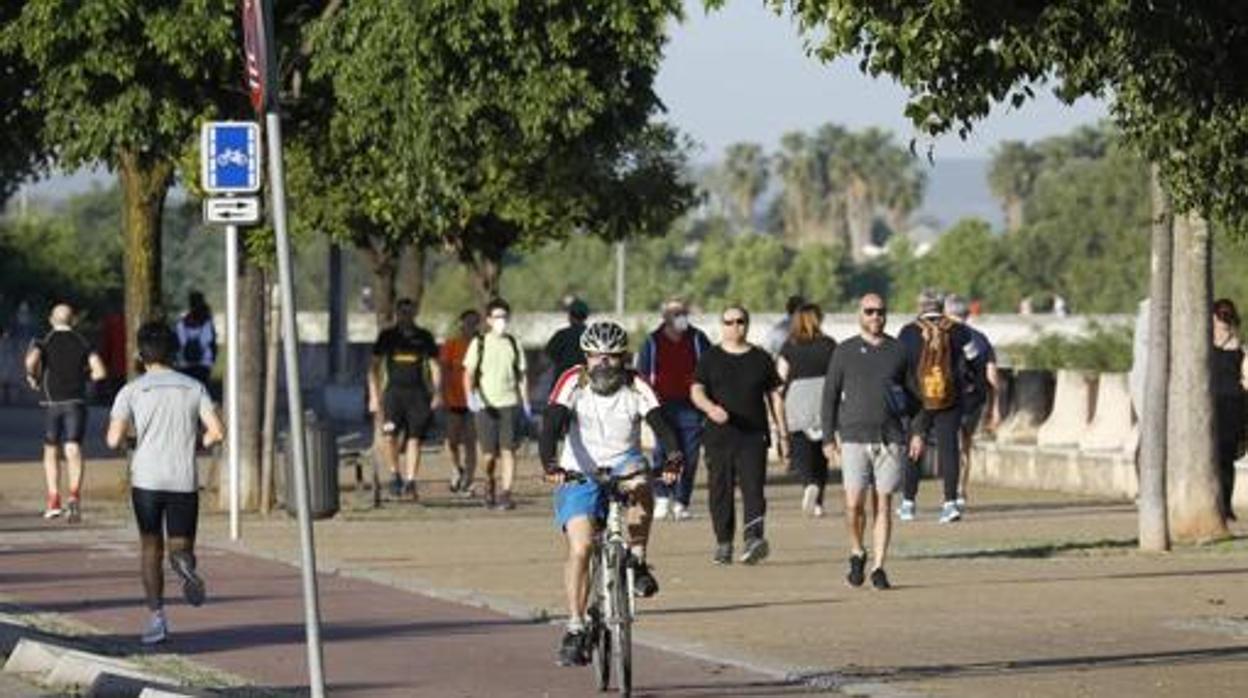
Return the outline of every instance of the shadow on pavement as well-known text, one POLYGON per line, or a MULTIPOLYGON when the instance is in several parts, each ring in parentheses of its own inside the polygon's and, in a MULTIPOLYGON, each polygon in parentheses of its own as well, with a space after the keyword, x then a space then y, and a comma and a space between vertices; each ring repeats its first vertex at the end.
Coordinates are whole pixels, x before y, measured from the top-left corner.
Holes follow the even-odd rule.
POLYGON ((768 602, 759 602, 732 604, 667 608, 643 611, 642 616, 652 616, 729 612, 733 611, 794 606, 809 606, 842 603, 843 600, 827 598, 819 598, 815 599, 808 599, 768 602))
POLYGON ((999 676, 1026 673, 1036 674, 1069 670, 1115 668, 1161 665, 1196 664, 1248 657, 1248 646, 1235 646, 1161 652, 1014 660, 921 666, 876 667, 868 669, 848 669, 836 672, 804 674, 799 677, 809 684, 831 688, 861 681, 881 681, 892 682, 944 678, 999 676))

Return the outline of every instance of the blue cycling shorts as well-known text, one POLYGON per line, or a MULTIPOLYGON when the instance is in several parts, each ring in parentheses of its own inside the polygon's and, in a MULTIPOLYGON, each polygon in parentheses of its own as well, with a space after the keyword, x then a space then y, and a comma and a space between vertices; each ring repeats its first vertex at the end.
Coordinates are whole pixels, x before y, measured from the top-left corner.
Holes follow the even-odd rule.
POLYGON ((607 502, 603 488, 597 481, 589 480, 576 483, 564 483, 558 486, 554 493, 554 503, 555 523, 560 530, 565 530, 569 521, 578 517, 587 517, 594 521, 605 519, 607 512, 607 502))

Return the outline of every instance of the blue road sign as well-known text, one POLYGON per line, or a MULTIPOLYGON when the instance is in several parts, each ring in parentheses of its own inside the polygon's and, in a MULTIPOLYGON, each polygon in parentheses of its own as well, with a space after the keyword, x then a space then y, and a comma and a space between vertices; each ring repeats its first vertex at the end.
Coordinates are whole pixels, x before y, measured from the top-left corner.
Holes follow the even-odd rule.
POLYGON ((201 136, 202 186, 207 193, 253 193, 260 189, 261 155, 259 125, 252 122, 209 122, 204 124, 201 136))

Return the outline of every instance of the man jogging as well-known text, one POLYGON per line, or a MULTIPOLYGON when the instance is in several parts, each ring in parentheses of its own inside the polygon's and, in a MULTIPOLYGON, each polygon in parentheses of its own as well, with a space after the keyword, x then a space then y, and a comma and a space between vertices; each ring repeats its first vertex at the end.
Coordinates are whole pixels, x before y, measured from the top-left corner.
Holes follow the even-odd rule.
MULTIPOLYGON (((884 332, 887 311, 882 297, 867 293, 859 303, 860 334, 844 342, 835 349, 824 384, 822 417, 826 456, 831 460, 840 452, 846 505, 845 516, 851 543, 847 583, 854 588, 864 584, 867 556, 864 544, 867 493, 873 489, 872 500, 874 558, 870 577, 873 587, 880 590, 891 588, 884 566, 891 533, 891 499, 901 484, 907 456, 902 451, 907 438, 902 420, 917 402, 913 374, 903 345, 884 332)), ((917 434, 910 439, 909 455, 913 460, 922 456, 923 438, 917 434)), ((924 431, 927 418, 922 413, 914 419, 917 433, 924 431)))
POLYGON ((51 331, 32 345, 25 358, 28 385, 42 393, 42 403, 45 408, 45 426, 43 456, 47 491, 46 506, 43 516, 49 520, 63 514, 60 492, 60 452, 62 448, 68 466, 69 496, 66 505, 67 522, 76 523, 80 520, 80 501, 84 464, 81 446, 87 423, 87 379, 97 382, 106 379, 106 370, 102 361, 84 337, 72 328, 74 317, 72 308, 64 303, 53 307, 50 318, 51 331))
POLYGON ((370 411, 380 409, 382 434, 390 441, 385 451, 393 477, 391 491, 394 496, 407 496, 414 500, 418 499, 416 479, 421 463, 421 448, 433 423, 434 412, 441 404, 441 372, 438 360, 438 346, 432 334, 415 323, 415 305, 410 299, 400 299, 395 306, 395 325, 382 331, 374 345, 368 380, 370 411), (401 450, 405 456, 404 471, 400 475, 399 460, 401 450))
POLYGON ((146 373, 121 388, 112 408, 106 443, 112 448, 120 449, 132 429, 135 436, 135 447, 130 460, 131 496, 141 543, 141 573, 149 617, 140 638, 145 645, 165 641, 170 628, 163 607, 163 557, 167 546, 170 565, 181 580, 185 600, 194 607, 203 604, 206 587, 197 572, 194 551, 198 512, 198 485, 195 460, 199 425, 204 425, 203 445, 207 447, 223 439, 223 427, 205 387, 196 380, 171 369, 179 346, 175 333, 162 323, 152 322, 140 328, 137 339, 138 353, 146 373))

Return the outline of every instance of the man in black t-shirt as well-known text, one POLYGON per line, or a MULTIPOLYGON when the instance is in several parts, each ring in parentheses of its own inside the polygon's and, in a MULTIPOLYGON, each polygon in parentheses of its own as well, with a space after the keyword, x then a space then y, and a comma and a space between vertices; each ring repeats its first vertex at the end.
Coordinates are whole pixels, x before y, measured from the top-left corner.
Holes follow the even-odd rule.
POLYGON ((765 499, 764 488, 769 437, 769 412, 781 432, 776 445, 783 460, 787 453, 787 433, 780 379, 774 361, 768 352, 747 342, 749 313, 741 306, 731 306, 722 313, 722 342, 705 352, 698 363, 691 392, 692 403, 709 418, 703 441, 708 461, 709 501, 717 544, 713 560, 717 564, 731 564, 735 523, 734 488, 739 484, 742 493, 744 548, 741 562, 754 565, 768 556, 769 546, 764 536, 765 499))
POLYGON ((586 321, 590 313, 588 305, 581 299, 573 299, 567 306, 568 320, 569 324, 552 335, 543 352, 551 363, 553 377, 556 379, 569 369, 585 363, 585 354, 580 347, 580 339, 586 328, 586 321))
POLYGON ((431 333, 415 324, 415 307, 412 301, 402 298, 396 305, 396 324, 380 333, 374 346, 368 381, 370 412, 379 416, 382 434, 387 438, 386 458, 393 476, 392 494, 417 499, 416 478, 421 463, 421 446, 433 423, 434 412, 441 404, 441 374, 436 341, 431 333), (405 473, 399 473, 399 449, 406 450, 405 473))
POLYGON ((88 378, 97 382, 105 379, 106 371, 102 361, 84 337, 72 329, 73 311, 68 304, 58 304, 53 309, 49 319, 52 330, 46 335, 33 343, 25 358, 28 385, 42 393, 42 403, 46 410, 43 458, 47 488, 47 505, 43 515, 49 519, 62 515, 59 454, 63 450, 69 474, 69 495, 65 510, 70 524, 80 520, 80 492, 84 465, 81 446, 87 423, 86 399, 88 378))

